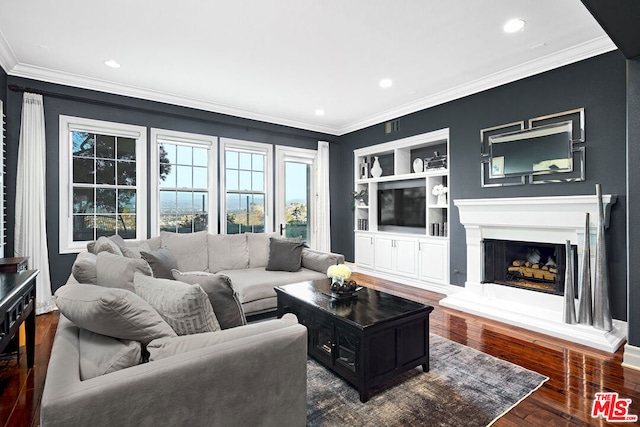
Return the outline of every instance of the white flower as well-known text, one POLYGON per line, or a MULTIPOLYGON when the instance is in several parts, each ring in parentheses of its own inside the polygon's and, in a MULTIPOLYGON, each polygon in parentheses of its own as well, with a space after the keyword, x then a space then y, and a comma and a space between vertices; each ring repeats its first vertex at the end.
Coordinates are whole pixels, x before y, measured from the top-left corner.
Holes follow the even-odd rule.
POLYGON ((333 265, 328 268, 326 273, 328 277, 335 279, 348 279, 351 275, 351 270, 344 264, 337 265, 333 265))
POLYGON ((448 188, 445 186, 441 184, 437 184, 439 185, 434 186, 432 190, 432 194, 436 196, 443 195, 441 194, 445 194, 448 192, 448 188))

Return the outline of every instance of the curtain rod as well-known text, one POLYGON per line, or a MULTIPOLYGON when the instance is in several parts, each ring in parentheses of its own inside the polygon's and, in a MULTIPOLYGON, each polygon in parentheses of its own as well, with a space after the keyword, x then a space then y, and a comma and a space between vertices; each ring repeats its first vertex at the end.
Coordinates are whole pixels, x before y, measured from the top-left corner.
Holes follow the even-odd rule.
MULTIPOLYGON (((296 132, 286 132, 267 128, 273 126, 284 126, 265 122, 256 121, 257 124, 262 123, 266 124, 265 128, 258 126, 250 127, 246 125, 241 125, 197 117, 186 113, 170 112, 158 110, 146 107, 133 106, 110 101, 98 100, 76 95, 70 95, 20 86, 13 84, 9 84, 8 87, 11 91, 18 92, 27 92, 62 99, 83 102, 91 104, 129 110, 180 118, 184 118, 210 124, 219 124, 239 128, 244 128, 248 133, 251 129, 260 130, 266 130, 271 133, 289 136, 296 135, 302 136, 306 138, 313 137, 302 135, 296 132)), ((218 114, 240 120, 253 120, 240 117, 233 116, 223 113, 217 113, 205 110, 195 109, 194 110, 207 113, 218 114)), ((186 107, 170 104, 164 104, 170 106, 193 109, 192 107, 186 107)), ((148 102, 161 102, 135 98, 130 98, 137 100, 148 102)), ((310 132, 317 135, 319 132, 302 130, 302 132, 310 132)), ((117 95, 121 97, 126 95, 117 95)))

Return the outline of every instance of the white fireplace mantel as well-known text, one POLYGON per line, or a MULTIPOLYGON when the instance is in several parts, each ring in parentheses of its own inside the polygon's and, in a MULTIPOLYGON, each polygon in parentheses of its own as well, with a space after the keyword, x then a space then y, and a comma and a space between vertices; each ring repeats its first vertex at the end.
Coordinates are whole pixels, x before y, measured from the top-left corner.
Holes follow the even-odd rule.
MULTIPOLYGON (((491 283, 482 283, 483 266, 482 239, 514 240, 546 243, 563 244, 568 240, 578 248, 578 271, 580 276, 583 250, 585 239, 585 212, 590 214, 591 269, 595 264, 595 240, 598 217, 597 196, 555 196, 550 197, 497 198, 493 199, 461 199, 453 201, 459 210, 460 221, 465 226, 467 249, 467 279, 464 290, 452 293, 439 303, 443 306, 478 315, 610 352, 615 352, 626 338, 626 322, 614 320, 614 329, 608 333, 589 326, 581 325, 570 325, 563 322, 563 297, 539 292, 491 283)), ((605 227, 608 223, 608 212, 616 200, 616 195, 603 195, 603 202, 605 209, 605 227)))

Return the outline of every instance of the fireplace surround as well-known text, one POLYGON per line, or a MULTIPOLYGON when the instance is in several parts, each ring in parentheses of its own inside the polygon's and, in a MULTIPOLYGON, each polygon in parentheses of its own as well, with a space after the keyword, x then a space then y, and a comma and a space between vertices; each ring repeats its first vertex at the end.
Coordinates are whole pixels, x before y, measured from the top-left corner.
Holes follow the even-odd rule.
MULTIPOLYGON (((464 288, 450 294, 440 302, 442 306, 482 316, 605 351, 615 352, 626 338, 626 322, 614 320, 612 332, 605 332, 586 325, 570 325, 563 322, 563 296, 558 293, 539 292, 529 289, 501 284, 491 280, 485 280, 485 266, 483 241, 506 240, 521 242, 537 242, 541 244, 563 245, 568 239, 575 248, 574 261, 576 282, 580 283, 582 255, 585 238, 584 231, 585 213, 589 212, 592 221, 590 225, 591 269, 595 264, 596 219, 598 206, 596 196, 555 196, 549 197, 500 198, 488 199, 458 199, 453 202, 459 210, 460 220, 466 230, 467 260, 467 280, 464 288)), ((606 222, 610 208, 616 200, 616 195, 603 195, 606 222)))

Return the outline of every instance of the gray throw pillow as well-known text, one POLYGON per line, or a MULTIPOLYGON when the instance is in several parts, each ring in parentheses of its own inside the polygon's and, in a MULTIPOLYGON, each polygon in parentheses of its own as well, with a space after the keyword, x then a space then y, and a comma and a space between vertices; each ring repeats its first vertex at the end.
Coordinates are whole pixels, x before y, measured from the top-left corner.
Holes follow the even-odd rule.
POLYGON ((152 272, 148 263, 142 259, 134 259, 116 255, 106 252, 100 252, 97 256, 96 260, 97 280, 96 284, 105 287, 122 288, 134 292, 133 277, 135 272, 139 272, 146 275, 151 276, 152 272))
POLYGON ((72 275, 79 283, 92 284, 97 284, 97 256, 92 253, 86 252, 80 252, 77 257, 72 266, 72 275))
POLYGON ((220 325, 221 329, 226 329, 238 326, 246 325, 246 319, 241 304, 228 276, 220 274, 201 272, 183 272, 173 269, 172 273, 175 280, 190 284, 199 284, 207 295, 220 325))
POLYGON ((141 251, 140 253, 141 257, 149 264, 153 273, 153 277, 173 280, 173 276, 171 272, 172 269, 177 269, 177 262, 172 252, 167 248, 161 248, 153 252, 141 251))
POLYGON ((276 238, 270 238, 270 242, 269 259, 267 265, 266 270, 271 271, 282 271, 295 272, 300 270, 301 266, 301 257, 304 244, 300 242, 292 241, 276 238))
POLYGON ((120 339, 138 341, 145 345, 155 339, 165 337, 173 337, 177 334, 146 301, 134 293, 125 289, 111 288, 85 284, 67 284, 57 289, 53 300, 61 313, 78 327, 100 334, 120 339))
POLYGON ((118 244, 114 239, 115 236, 109 237, 101 236, 95 243, 93 251, 96 255, 101 252, 106 252, 111 253, 115 255, 123 256, 122 250, 118 244))
POLYGON ((121 340, 92 332, 85 329, 79 328, 79 335, 80 371, 80 380, 85 380, 137 365, 142 362, 142 347, 140 342, 129 340, 121 340))
POLYGON ((141 274, 136 274, 134 278, 136 293, 150 304, 173 329, 179 335, 186 335, 220 330, 220 326, 210 303, 207 295, 199 285, 193 285, 173 280, 152 278, 141 274))

